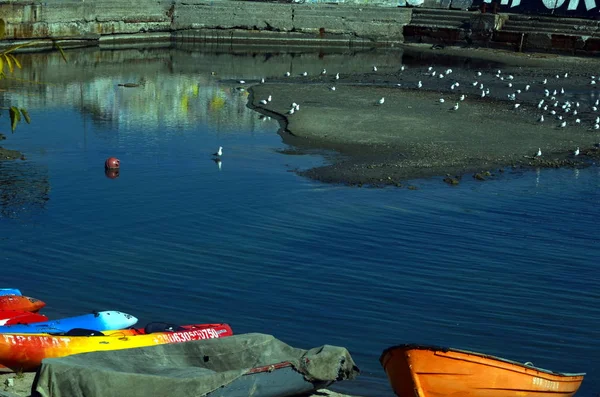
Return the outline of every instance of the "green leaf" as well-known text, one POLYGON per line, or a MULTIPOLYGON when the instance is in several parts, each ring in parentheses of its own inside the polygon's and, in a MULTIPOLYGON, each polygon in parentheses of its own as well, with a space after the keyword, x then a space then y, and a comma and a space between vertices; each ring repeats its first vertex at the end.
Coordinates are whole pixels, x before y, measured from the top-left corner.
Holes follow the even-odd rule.
POLYGON ((18 68, 21 69, 22 67, 22 66, 19 60, 12 54, 7 54, 13 61, 18 68))
POLYGON ((66 56, 66 55, 63 50, 61 46, 56 42, 54 42, 55 47, 58 49, 62 57, 66 64, 67 63, 68 63, 66 56))
POLYGON ((13 73, 14 70, 13 65, 11 60, 8 56, 7 54, 3 54, 9 69, 9 72, 12 73, 13 73))
POLYGON ((12 132, 14 132, 16 128, 19 121, 20 121, 21 117, 19 110, 17 107, 12 106, 9 110, 10 117, 11 121, 11 126, 12 132))
POLYGON ((30 125, 31 120, 27 110, 23 108, 20 109, 20 110, 28 125, 29 123, 30 125))

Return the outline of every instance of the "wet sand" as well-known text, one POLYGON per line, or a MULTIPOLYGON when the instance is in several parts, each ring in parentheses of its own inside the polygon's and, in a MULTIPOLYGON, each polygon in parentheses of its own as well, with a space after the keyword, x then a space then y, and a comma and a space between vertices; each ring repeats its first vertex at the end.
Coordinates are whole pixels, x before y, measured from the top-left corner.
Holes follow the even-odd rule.
POLYGON ((600 61, 588 58, 563 57, 546 54, 515 54, 499 51, 452 48, 439 50, 412 47, 411 62, 402 72, 400 66, 342 76, 336 81, 334 69, 325 75, 283 77, 252 86, 249 106, 280 121, 283 140, 299 148, 313 148, 331 149, 341 154, 331 164, 302 172, 306 176, 322 181, 355 184, 402 184, 407 180, 422 177, 452 175, 457 182, 464 173, 478 173, 478 179, 486 179, 493 172, 508 166, 530 167, 586 166, 600 154, 596 145, 600 142, 600 131, 591 129, 599 112, 593 111, 589 93, 599 91, 590 85, 590 76, 600 70, 600 61), (542 97, 550 107, 545 111, 536 107, 542 97), (286 114, 295 101, 301 109, 293 114, 286 114), (568 99, 572 104, 570 112, 565 112, 562 106, 568 99), (522 90, 514 102, 506 95, 522 90), (479 84, 490 92, 482 99, 479 84), (260 101, 270 95, 273 100, 264 106, 260 101), (453 71, 442 79, 437 76, 445 72, 449 67, 453 71), (434 78, 428 70, 430 64, 437 73, 434 78), (580 146, 580 156, 574 156, 572 152, 580 146), (544 123, 537 122, 541 114, 545 117, 544 123), (544 155, 535 158, 539 147, 544 155), (459 82, 460 86, 450 89, 453 82, 459 82), (544 89, 550 90, 551 94, 545 98, 544 89), (499 68, 503 79, 495 77, 499 68), (383 97, 386 101, 381 105, 377 102, 383 97), (418 81, 422 81, 422 89, 417 88, 418 81), (550 100, 555 89, 556 99, 550 100), (458 110, 451 110, 457 102, 458 110), (559 126, 566 119, 566 127, 559 126), (566 94, 559 94, 562 87, 566 94))

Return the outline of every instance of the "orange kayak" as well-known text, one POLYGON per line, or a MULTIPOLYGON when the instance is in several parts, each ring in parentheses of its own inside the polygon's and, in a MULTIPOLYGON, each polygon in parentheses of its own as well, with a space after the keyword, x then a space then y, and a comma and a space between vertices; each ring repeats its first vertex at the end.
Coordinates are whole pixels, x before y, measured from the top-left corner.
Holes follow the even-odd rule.
POLYGON ((37 299, 24 296, 10 295, 0 296, 0 310, 15 310, 33 312, 37 312, 46 305, 43 301, 37 299))
POLYGON ((43 322, 49 320, 46 316, 36 313, 26 311, 10 310, 0 310, 0 327, 6 325, 26 324, 38 322, 43 322))
POLYGON ((88 352, 117 350, 173 343, 179 343, 196 340, 227 337, 233 334, 231 327, 227 324, 195 324, 175 328, 161 327, 148 327, 141 329, 130 329, 99 332, 79 329, 75 329, 68 333, 60 334, 0 334, 0 372, 33 371, 39 367, 43 359, 61 357, 88 352))
POLYGON ((575 395, 583 380, 585 373, 572 374, 555 372, 535 367, 529 363, 524 364, 501 358, 463 350, 430 346, 408 345, 400 345, 385 349, 380 358, 380 362, 396 395, 400 397, 436 397, 449 396, 472 397, 568 397, 575 395))

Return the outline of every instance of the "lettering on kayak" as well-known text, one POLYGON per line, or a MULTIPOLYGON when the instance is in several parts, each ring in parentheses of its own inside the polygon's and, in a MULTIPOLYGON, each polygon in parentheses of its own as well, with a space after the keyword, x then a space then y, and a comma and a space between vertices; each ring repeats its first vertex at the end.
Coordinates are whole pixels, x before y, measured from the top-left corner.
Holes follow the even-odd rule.
POLYGON ((4 334, 0 334, 3 339, 4 343, 16 346, 30 346, 38 348, 53 347, 64 347, 69 345, 71 338, 65 337, 40 336, 38 335, 22 335, 4 334))
POLYGON ((181 343, 194 340, 209 339, 215 338, 219 338, 219 332, 213 328, 207 328, 205 329, 196 330, 188 331, 182 331, 170 333, 157 334, 153 340, 155 344, 176 343, 181 343))

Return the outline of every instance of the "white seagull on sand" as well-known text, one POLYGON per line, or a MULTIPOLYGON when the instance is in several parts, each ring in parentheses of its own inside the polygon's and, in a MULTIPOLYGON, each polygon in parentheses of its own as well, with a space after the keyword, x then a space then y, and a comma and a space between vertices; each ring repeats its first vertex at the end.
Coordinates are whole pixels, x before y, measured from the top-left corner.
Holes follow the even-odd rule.
POLYGON ((577 148, 573 153, 574 156, 578 156, 580 154, 580 150, 578 146, 577 148))
POLYGON ((540 157, 542 156, 542 152, 540 147, 537 152, 536 157, 540 157))
POLYGON ((378 104, 380 105, 384 104, 385 100, 385 98, 383 97, 379 99, 378 104))

